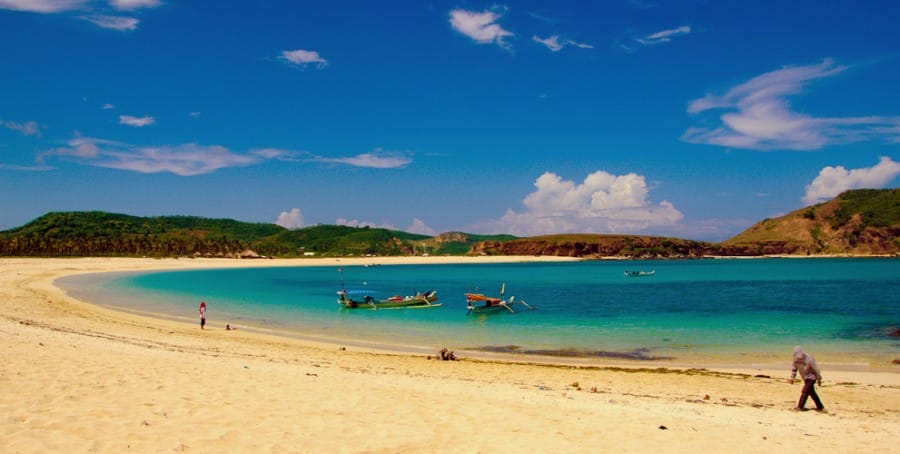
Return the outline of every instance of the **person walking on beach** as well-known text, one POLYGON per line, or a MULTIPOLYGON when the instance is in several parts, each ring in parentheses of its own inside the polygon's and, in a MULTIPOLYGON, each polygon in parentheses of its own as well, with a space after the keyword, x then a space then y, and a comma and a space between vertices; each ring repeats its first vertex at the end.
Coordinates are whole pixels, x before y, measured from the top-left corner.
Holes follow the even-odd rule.
POLYGON ((205 329, 206 319, 206 305, 205 301, 201 301, 199 308, 200 319, 201 329, 205 329))
POLYGON ((803 350, 800 346, 796 346, 793 351, 793 362, 790 383, 793 384, 796 376, 799 372, 804 382, 799 401, 795 410, 805 411, 805 405, 808 397, 812 398, 818 411, 824 410, 824 406, 821 401, 815 390, 815 384, 821 385, 822 378, 820 370, 814 358, 803 350))

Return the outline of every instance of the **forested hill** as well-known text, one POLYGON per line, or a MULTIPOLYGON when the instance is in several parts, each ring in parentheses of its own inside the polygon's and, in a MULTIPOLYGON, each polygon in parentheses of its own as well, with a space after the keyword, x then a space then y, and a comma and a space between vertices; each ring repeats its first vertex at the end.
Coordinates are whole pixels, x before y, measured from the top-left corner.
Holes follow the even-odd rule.
POLYGON ((634 258, 693 258, 707 256, 813 255, 834 254, 875 255, 900 255, 900 189, 870 190, 850 190, 827 202, 804 208, 777 218, 763 220, 730 240, 714 243, 663 237, 631 235, 566 234, 519 238, 509 235, 476 235, 459 232, 444 233, 434 237, 378 228, 319 225, 293 230, 270 224, 185 216, 141 217, 101 212, 63 212, 46 214, 23 226, 0 233, 0 256, 151 256, 258 257, 445 255, 549 255, 590 258, 609 257, 634 258))
POLYGON ((475 242, 492 239, 509 240, 512 236, 490 236, 449 233, 433 237, 377 228, 319 225, 293 230, 267 223, 249 223, 228 219, 212 219, 188 216, 141 217, 102 212, 56 212, 44 215, 23 226, 0 233, 0 256, 147 256, 160 257, 183 256, 236 257, 277 256, 281 257, 443 254, 466 254, 475 242))

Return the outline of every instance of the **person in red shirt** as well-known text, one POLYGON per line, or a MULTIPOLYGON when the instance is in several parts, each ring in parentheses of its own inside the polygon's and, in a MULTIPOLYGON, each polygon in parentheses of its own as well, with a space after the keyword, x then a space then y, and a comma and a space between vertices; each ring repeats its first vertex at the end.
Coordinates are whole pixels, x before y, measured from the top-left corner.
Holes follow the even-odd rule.
POLYGON ((200 304, 199 309, 200 319, 201 329, 205 329, 206 319, 206 304, 203 300, 200 304))

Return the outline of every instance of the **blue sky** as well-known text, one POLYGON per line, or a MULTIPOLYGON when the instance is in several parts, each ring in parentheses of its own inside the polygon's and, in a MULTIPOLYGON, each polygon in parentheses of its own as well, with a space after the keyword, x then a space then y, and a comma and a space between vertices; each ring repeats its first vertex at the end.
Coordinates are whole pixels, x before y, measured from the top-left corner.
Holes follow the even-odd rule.
POLYGON ((828 199, 845 189, 896 187, 900 176, 900 2, 866 1, 711 1, 613 0, 601 2, 355 1, 0 0, 0 229, 14 228, 50 211, 99 210, 144 216, 187 215, 276 223, 292 228, 320 223, 377 226, 428 234, 450 231, 528 235, 571 232, 648 234, 717 241, 729 238, 758 221, 828 199))

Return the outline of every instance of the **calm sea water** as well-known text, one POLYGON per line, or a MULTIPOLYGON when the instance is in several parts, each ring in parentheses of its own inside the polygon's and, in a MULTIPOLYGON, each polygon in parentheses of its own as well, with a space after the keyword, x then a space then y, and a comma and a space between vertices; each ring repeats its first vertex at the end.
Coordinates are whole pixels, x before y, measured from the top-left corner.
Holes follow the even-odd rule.
POLYGON ((59 283, 76 296, 121 309, 187 320, 196 319, 199 300, 207 301, 210 327, 220 329, 227 323, 249 328, 358 342, 429 349, 449 346, 453 348, 563 355, 636 358, 640 359, 681 358, 697 355, 736 355, 789 350, 796 343, 813 349, 888 357, 900 354, 900 339, 889 334, 900 326, 900 259, 720 259, 708 260, 617 262, 604 261, 512 264, 359 266, 335 267, 260 268, 70 277, 59 283), (442 307, 423 309, 377 310, 341 310, 335 300, 342 280, 349 291, 381 297, 437 289, 442 307), (507 295, 525 300, 537 310, 467 316, 464 292, 477 291, 496 296, 505 282, 507 295), (650 277, 625 277, 624 270, 656 270, 650 277))

